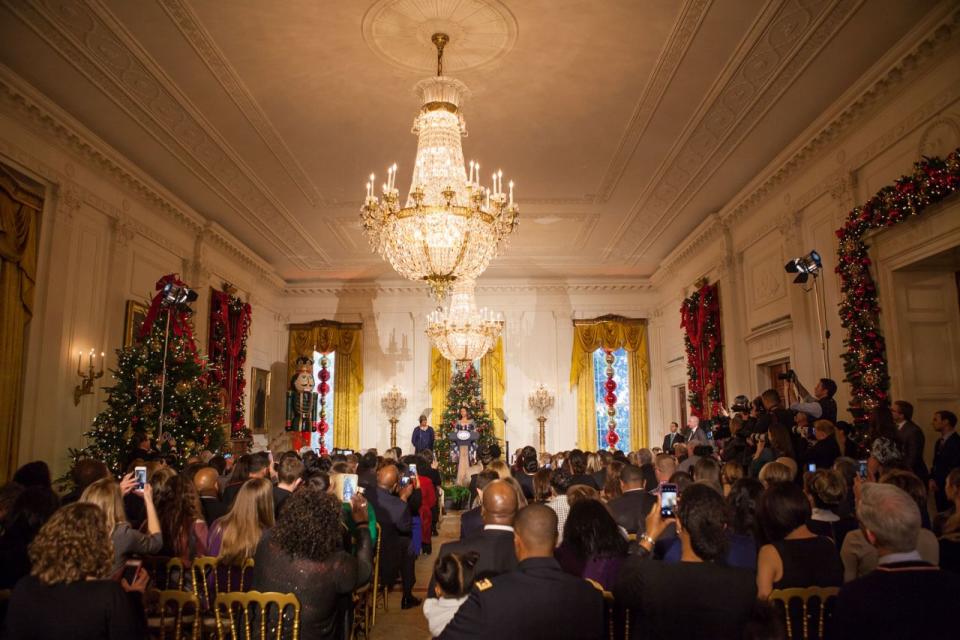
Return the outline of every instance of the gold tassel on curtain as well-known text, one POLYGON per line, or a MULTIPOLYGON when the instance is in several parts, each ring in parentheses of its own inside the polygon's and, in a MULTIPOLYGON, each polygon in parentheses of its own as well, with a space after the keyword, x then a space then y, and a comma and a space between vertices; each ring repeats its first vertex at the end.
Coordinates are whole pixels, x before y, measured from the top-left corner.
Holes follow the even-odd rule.
POLYGON ((498 414, 503 411, 503 407, 505 388, 505 374, 503 340, 501 336, 493 349, 483 356, 480 363, 480 368, 482 395, 485 401, 493 426, 495 436, 502 444, 504 437, 505 424, 498 414))
POLYGON ((301 356, 312 358, 313 351, 336 354, 333 388, 334 398, 334 412, 332 425, 334 432, 334 448, 359 449, 359 434, 360 420, 359 401, 363 386, 362 323, 343 323, 323 320, 305 324, 289 325, 290 335, 288 350, 288 379, 293 376, 296 359, 301 356))
POLYGON ((571 388, 576 386, 578 391, 578 447, 585 450, 596 450, 597 444, 593 364, 593 353, 600 348, 615 350, 623 348, 629 353, 628 367, 631 387, 630 423, 631 445, 634 450, 646 447, 648 442, 646 401, 649 384, 649 366, 647 340, 647 321, 643 319, 631 319, 614 316, 606 316, 595 320, 575 321, 570 380, 571 388))
POLYGON ((32 317, 34 291, 36 275, 39 215, 42 210, 42 187, 28 183, 27 179, 0 164, 0 479, 7 480, 17 468, 20 430, 20 418, 25 348, 24 340, 27 326, 32 317))

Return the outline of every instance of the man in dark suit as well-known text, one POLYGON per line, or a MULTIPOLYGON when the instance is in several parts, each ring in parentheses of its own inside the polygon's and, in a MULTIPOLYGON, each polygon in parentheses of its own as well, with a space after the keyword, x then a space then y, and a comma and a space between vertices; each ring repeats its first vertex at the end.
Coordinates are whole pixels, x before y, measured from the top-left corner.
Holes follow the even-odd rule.
POLYGON ((663 452, 672 452, 674 444, 682 443, 685 441, 683 435, 678 433, 679 427, 678 422, 670 422, 670 432, 664 436, 663 444, 662 448, 663 452))
POLYGON ((618 525, 622 526, 628 533, 642 535, 645 530, 645 519, 652 505, 656 500, 646 489, 643 471, 639 467, 628 465, 622 468, 620 478, 623 494, 607 503, 608 509, 613 516, 618 525))
POLYGON ((914 409, 912 404, 906 401, 898 400, 890 408, 897 426, 896 438, 902 452, 904 464, 922 480, 926 479, 928 475, 928 469, 923 459, 925 444, 925 436, 922 429, 912 421, 914 409))
MULTIPOLYGON (((479 504, 478 506, 463 513, 460 520, 461 527, 460 534, 460 540, 462 541, 482 531, 484 525, 482 515, 482 509, 479 504)), ((499 477, 495 471, 484 470, 476 475, 476 485, 478 494, 482 502, 483 491, 489 483, 498 480, 499 477)))
POLYGON ((216 520, 229 512, 229 505, 219 499, 219 473, 212 467, 208 466, 200 469, 194 474, 194 485, 200 497, 200 502, 204 518, 209 527, 216 520))
POLYGON ((687 425, 688 430, 685 436, 685 443, 697 446, 712 446, 708 438, 705 430, 700 427, 700 418, 692 414, 688 419, 687 425))
POLYGON ((464 638, 491 638, 525 640, 548 637, 554 640, 600 639, 604 634, 604 605, 601 593, 586 581, 564 572, 553 556, 557 538, 557 517, 553 510, 541 504, 532 504, 523 509, 516 518, 516 529, 513 542, 519 562, 515 570, 491 579, 480 580, 440 636, 440 640, 456 640, 464 638))
MULTIPOLYGON (((451 552, 460 554, 475 550, 479 555, 473 574, 478 579, 491 577, 511 570, 516 566, 517 560, 513 544, 514 531, 513 524, 518 508, 517 496, 510 484, 500 480, 496 480, 489 483, 484 489, 482 503, 483 530, 478 534, 461 541, 445 543, 439 551, 438 559, 451 552)), ((433 595, 435 582, 432 578, 427 593, 433 595)))
POLYGON ((849 582, 841 588, 836 605, 837 637, 845 639, 864 638, 943 638, 956 636, 957 623, 954 608, 956 594, 960 592, 960 576, 923 561, 915 547, 921 524, 921 516, 916 503, 910 495, 895 486, 881 483, 864 483, 857 508, 857 516, 867 541, 876 548, 879 561, 875 570, 858 579, 849 582))
POLYGON ((953 412, 942 410, 934 413, 932 423, 933 429, 940 434, 940 438, 936 441, 932 468, 930 472, 930 490, 935 495, 937 510, 941 512, 947 510, 951 505, 945 494, 946 479, 952 469, 960 467, 960 434, 956 434, 957 417, 953 412))
POLYGON ((394 464, 386 464, 377 473, 377 488, 371 501, 377 520, 381 527, 381 555, 380 566, 381 584, 389 587, 393 585, 399 575, 402 583, 403 593, 401 601, 401 609, 407 609, 417 606, 422 602, 411 593, 415 582, 415 558, 410 552, 412 529, 412 514, 419 511, 421 500, 419 489, 412 482, 399 487, 400 471, 394 464))
MULTIPOLYGON (((249 455, 249 474, 248 479, 257 478, 271 478, 271 467, 270 457, 267 452, 258 452, 249 455)), ((222 498, 225 503, 231 508, 238 493, 244 482, 237 482, 229 485, 225 488, 222 498)))
POLYGON ((814 463, 817 469, 830 469, 837 458, 842 455, 836 438, 834 424, 826 420, 818 420, 813 423, 815 443, 807 449, 802 459, 805 470, 807 464, 814 463))

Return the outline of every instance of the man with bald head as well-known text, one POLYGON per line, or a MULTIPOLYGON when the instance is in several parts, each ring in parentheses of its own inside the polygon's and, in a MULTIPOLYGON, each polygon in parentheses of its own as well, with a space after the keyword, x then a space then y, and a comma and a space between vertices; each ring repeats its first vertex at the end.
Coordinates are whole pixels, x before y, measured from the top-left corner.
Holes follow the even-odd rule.
POLYGON ((216 469, 210 466, 204 466, 197 470, 193 477, 195 487, 199 495, 204 518, 209 527, 217 519, 229 513, 229 505, 222 501, 219 496, 219 474, 216 469))
MULTIPOLYGON (((479 555, 474 574, 478 579, 495 576, 515 568, 517 560, 514 544, 514 532, 513 525, 517 512, 518 505, 516 493, 511 485, 501 480, 495 480, 486 485, 483 492, 481 510, 483 529, 470 537, 461 541, 447 543, 442 546, 438 555, 438 559, 451 552, 462 554, 475 550, 479 555)), ((434 593, 432 578, 427 594, 434 593)))
POLYGON ((515 570, 489 579, 479 580, 470 595, 441 635, 440 639, 458 640, 464 638, 504 638, 521 640, 548 637, 552 640, 601 638, 604 634, 604 605, 601 592, 582 579, 566 573, 554 558, 557 535, 557 515, 551 508, 540 504, 531 504, 520 511, 515 519, 514 546, 518 563, 515 570))
POLYGON ((377 471, 377 485, 375 493, 368 497, 381 528, 381 545, 380 578, 381 584, 389 587, 393 585, 399 576, 402 582, 403 594, 400 608, 405 609, 420 605, 420 600, 413 595, 412 591, 415 581, 415 558, 410 551, 413 526, 412 516, 420 511, 421 497, 415 479, 400 486, 401 473, 397 466, 391 463, 386 463, 377 471))

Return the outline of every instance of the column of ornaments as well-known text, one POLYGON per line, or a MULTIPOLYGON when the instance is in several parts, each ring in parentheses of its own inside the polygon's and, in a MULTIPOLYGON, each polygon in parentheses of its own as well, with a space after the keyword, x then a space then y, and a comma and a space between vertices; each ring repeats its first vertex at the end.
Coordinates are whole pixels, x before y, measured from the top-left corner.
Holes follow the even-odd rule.
POLYGON ((325 435, 329 428, 329 425, 326 420, 326 412, 325 401, 330 389, 328 382, 330 378, 330 374, 327 368, 328 360, 325 354, 322 354, 320 360, 319 383, 317 388, 319 395, 319 417, 318 430, 320 435, 319 450, 320 455, 326 455, 328 452, 325 446, 325 435))
POLYGON ((608 423, 607 421, 608 431, 606 438, 606 442, 610 450, 614 451, 619 440, 616 430, 617 423, 615 418, 616 414, 616 408, 615 406, 617 399, 615 392, 617 388, 617 384, 614 379, 614 371, 613 364, 615 361, 615 357, 611 350, 605 348, 605 359, 607 366, 605 371, 607 378, 604 386, 607 392, 605 398, 605 402, 607 406, 608 423))

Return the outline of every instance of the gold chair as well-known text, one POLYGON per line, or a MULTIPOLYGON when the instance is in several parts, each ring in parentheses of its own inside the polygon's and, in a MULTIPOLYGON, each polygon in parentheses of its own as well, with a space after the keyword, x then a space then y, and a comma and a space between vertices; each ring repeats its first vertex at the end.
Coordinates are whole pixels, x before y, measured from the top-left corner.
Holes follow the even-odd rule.
POLYGON ((377 538, 373 560, 372 570, 369 582, 353 592, 354 614, 350 635, 351 640, 358 635, 368 638, 375 622, 376 596, 377 591, 381 544, 379 523, 376 523, 377 538))
POLYGON ((142 557, 143 566, 151 577, 153 587, 157 590, 184 590, 185 576, 188 571, 179 557, 157 556, 146 555, 142 557))
POLYGON ((292 608, 292 614, 289 619, 291 634, 288 640, 299 640, 300 624, 300 603, 295 595, 272 592, 248 591, 250 592, 231 592, 221 593, 217 596, 215 610, 217 636, 218 640, 234 640, 241 637, 248 638, 256 637, 262 640, 267 640, 267 630, 271 607, 276 609, 276 632, 274 636, 276 640, 284 640, 285 619, 284 615, 288 608, 292 608), (259 636, 251 635, 251 610, 259 612, 259 636), (243 625, 243 636, 238 633, 238 623, 243 625))
POLYGON ((203 556, 195 559, 191 568, 194 591, 200 599, 205 611, 211 611, 218 593, 222 591, 245 591, 245 582, 247 573, 254 567, 254 558, 247 558, 240 564, 226 564, 219 562, 219 558, 208 556, 203 556), (234 577, 238 575, 238 579, 235 584, 234 577))
POLYGON ((804 588, 774 589, 768 598, 772 602, 782 603, 787 640, 793 640, 795 620, 791 619, 790 601, 800 600, 802 604, 802 634, 801 639, 806 640, 811 639, 809 620, 811 616, 810 605, 812 601, 818 601, 817 612, 817 633, 815 637, 822 639, 824 635, 827 618, 832 615, 832 611, 839 589, 838 587, 810 587, 804 588))
POLYGON ((376 610, 382 600, 384 613, 388 611, 388 603, 387 598, 389 586, 380 584, 380 545, 382 537, 381 525, 377 522, 376 526, 377 534, 377 553, 375 561, 373 588, 373 598, 372 617, 370 625, 371 630, 376 621, 376 610))
POLYGON ((166 640, 168 632, 172 632, 171 640, 184 640, 184 627, 190 627, 189 640, 199 640, 201 636, 200 623, 200 602, 196 594, 178 590, 163 590, 152 592, 156 595, 158 616, 148 617, 148 627, 159 636, 160 640, 166 640), (168 613, 172 610, 172 620, 168 620, 168 613), (192 612, 187 610, 192 608, 192 612))
POLYGON ((592 586, 600 592, 604 600, 605 610, 605 618, 607 622, 608 630, 608 636, 610 640, 616 640, 616 619, 615 600, 612 592, 605 590, 600 583, 592 579, 587 578, 586 581, 592 586))

